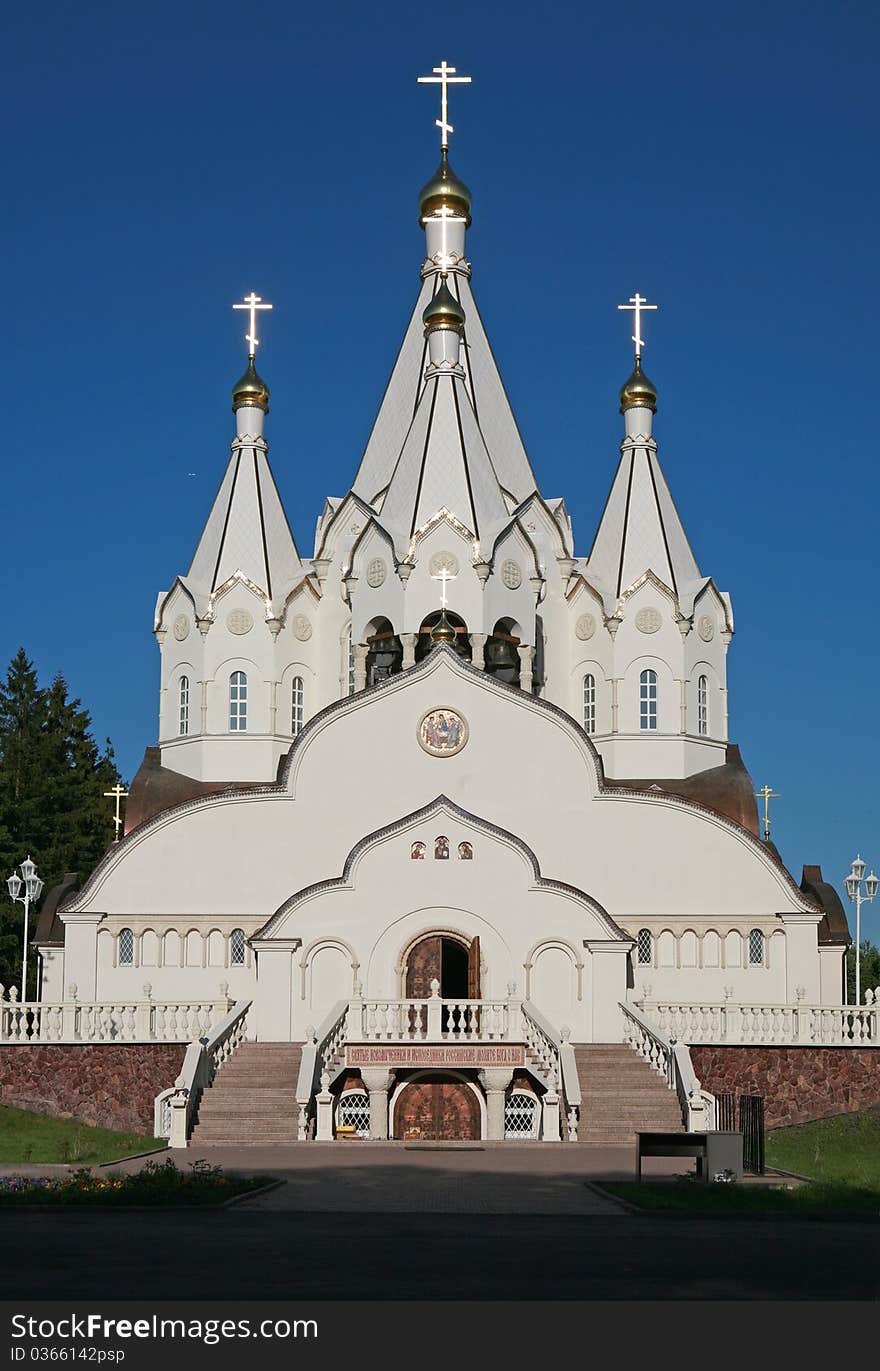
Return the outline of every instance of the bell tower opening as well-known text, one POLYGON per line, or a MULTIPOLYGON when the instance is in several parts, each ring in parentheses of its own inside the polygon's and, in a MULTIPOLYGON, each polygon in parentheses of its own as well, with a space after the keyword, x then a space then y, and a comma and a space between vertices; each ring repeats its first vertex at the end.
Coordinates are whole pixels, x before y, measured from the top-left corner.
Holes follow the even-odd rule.
POLYGON ((518 625, 510 618, 502 618, 496 624, 485 646, 485 670, 499 680, 516 686, 520 686, 520 661, 518 649, 522 641, 522 632, 518 625))
POLYGON ((415 653, 416 662, 423 660, 436 644, 431 632, 441 619, 441 614, 445 613, 446 623, 455 630, 455 641, 453 645, 457 654, 469 662, 472 658, 472 653, 469 632, 464 620, 448 609, 444 611, 438 610, 430 614, 423 620, 418 632, 415 653))
POLYGON ((367 648, 366 669, 366 686, 373 686, 401 671, 403 658, 402 644, 391 623, 387 618, 378 618, 368 627, 365 639, 367 648))

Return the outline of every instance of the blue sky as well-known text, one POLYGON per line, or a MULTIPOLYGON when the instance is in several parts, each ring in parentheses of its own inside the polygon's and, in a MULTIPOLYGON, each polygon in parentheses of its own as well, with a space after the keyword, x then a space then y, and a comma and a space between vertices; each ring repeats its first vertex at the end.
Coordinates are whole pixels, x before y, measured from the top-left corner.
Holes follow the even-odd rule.
MULTIPOLYGON (((262 370, 271 387, 270 457, 301 551, 309 554, 323 495, 348 489, 418 286, 422 249, 415 194, 436 163, 435 97, 414 79, 444 57, 475 78, 453 101, 453 163, 474 191, 473 285, 544 494, 566 494, 581 554, 587 552, 616 463, 621 424, 615 397, 630 360, 627 326, 614 307, 637 289, 662 305, 648 323, 646 368, 660 390, 660 457, 702 569, 733 595, 738 630, 730 652, 731 730, 756 781, 780 791, 773 834, 793 872, 814 861, 838 884, 856 850, 880 864, 877 788, 877 448, 876 81, 880 12, 873 3, 606 4, 328 5, 182 3, 59 5, 7 13, 3 62, 5 330, 8 597, 0 646, 4 663, 22 643, 45 676, 62 669, 131 777, 156 729, 158 654, 150 632, 156 594, 186 569, 225 464, 233 425, 228 389, 243 367, 240 320, 228 307, 252 287, 276 304, 263 330, 262 370)), ((868 907, 865 930, 880 937, 880 913, 868 907)))

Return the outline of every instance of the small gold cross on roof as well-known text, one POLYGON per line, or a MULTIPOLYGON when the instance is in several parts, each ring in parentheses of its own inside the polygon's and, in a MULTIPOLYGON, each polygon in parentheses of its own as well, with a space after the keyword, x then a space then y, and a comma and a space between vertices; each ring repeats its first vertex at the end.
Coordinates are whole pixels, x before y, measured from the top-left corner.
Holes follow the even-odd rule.
POLYGON ((769 841, 771 824, 769 810, 771 798, 781 798, 778 793, 772 791, 771 787, 765 784, 756 794, 756 798, 764 800, 763 832, 764 842, 769 841))
POLYGON ((123 821, 121 814, 121 801, 128 796, 128 792, 126 792, 121 784, 117 783, 111 790, 103 793, 106 798, 115 798, 115 812, 113 820, 115 827, 115 835, 114 842, 118 843, 120 839, 120 831, 123 821))
POLYGON ((455 130, 448 122, 448 84, 470 83, 472 78, 468 76, 461 76, 456 74, 456 68, 449 66, 445 60, 439 66, 432 69, 434 75, 422 76, 417 78, 418 83, 429 84, 439 84, 441 88, 441 118, 435 121, 436 125, 441 130, 441 148, 448 149, 448 135, 455 130))

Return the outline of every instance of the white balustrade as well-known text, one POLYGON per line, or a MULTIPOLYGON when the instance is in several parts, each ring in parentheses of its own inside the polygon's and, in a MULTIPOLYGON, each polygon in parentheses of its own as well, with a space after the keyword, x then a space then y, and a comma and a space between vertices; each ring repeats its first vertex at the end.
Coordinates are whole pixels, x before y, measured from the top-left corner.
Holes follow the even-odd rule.
POLYGON ((866 1003, 862 1006, 826 1005, 809 1005, 800 1000, 791 1004, 754 1005, 734 1002, 731 998, 717 1004, 669 1003, 646 999, 640 1003, 645 1015, 656 1028, 670 1039, 696 1044, 823 1045, 880 1046, 880 998, 869 989, 865 994, 866 1003))
POLYGON ((642 1009, 632 1004, 621 1004, 625 1040, 657 1073, 665 1078, 669 1088, 676 1091, 682 1111, 683 1122, 689 1131, 706 1131, 712 1097, 702 1090, 694 1072, 688 1048, 684 1042, 676 1039, 651 1023, 642 1009))
POLYGON ((71 1043, 188 1042, 208 1036, 229 1011, 231 1001, 226 997, 211 1001, 159 1002, 148 996, 140 1000, 98 1002, 80 1001, 73 995, 65 1003, 20 1002, 14 987, 7 997, 4 987, 0 986, 0 1043, 71 1043))
POLYGON ((199 1101, 205 1088, 212 1084, 217 1072, 247 1036, 247 1017, 252 1001, 240 1001, 230 1008, 207 1035, 189 1043, 185 1053, 183 1066, 172 1091, 166 1091, 156 1098, 154 1110, 158 1126, 165 1127, 167 1119, 170 1146, 182 1148, 187 1147, 199 1101))
POLYGON ((502 1041, 510 1039, 508 1001, 500 1000, 455 999, 432 996, 427 999, 356 999, 351 1002, 348 1036, 351 1041, 371 1042, 502 1041))

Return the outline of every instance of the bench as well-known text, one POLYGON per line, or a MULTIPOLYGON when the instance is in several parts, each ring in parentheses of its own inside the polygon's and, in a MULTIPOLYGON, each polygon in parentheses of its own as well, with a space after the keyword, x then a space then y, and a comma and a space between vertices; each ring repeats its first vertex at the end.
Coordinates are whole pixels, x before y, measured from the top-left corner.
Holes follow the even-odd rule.
POLYGON ((741 1132, 711 1131, 690 1133, 656 1132, 638 1132, 636 1148, 636 1178, 642 1182, 642 1157, 694 1157, 697 1162, 697 1174, 706 1182, 715 1174, 728 1169, 734 1172, 737 1180, 741 1179, 743 1171, 743 1136, 741 1132))

